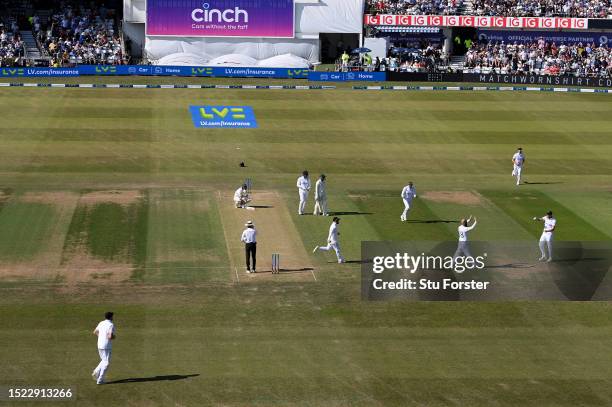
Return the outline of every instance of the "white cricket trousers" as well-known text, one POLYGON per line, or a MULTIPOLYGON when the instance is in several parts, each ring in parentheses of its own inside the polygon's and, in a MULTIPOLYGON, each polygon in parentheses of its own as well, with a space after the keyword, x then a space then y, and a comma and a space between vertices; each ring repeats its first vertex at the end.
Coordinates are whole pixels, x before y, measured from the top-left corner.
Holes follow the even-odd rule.
POLYGON ((305 207, 308 196, 308 192, 307 190, 299 189, 299 197, 300 199, 298 212, 300 215, 304 214, 305 207))
POLYGON ((326 199, 322 199, 320 200, 315 200, 315 205, 313 214, 316 215, 321 215, 319 214, 326 215, 327 213, 327 201, 326 199))
POLYGON ((110 361, 111 357, 111 349, 98 349, 99 354, 101 361, 94 370, 94 373, 97 379, 97 382, 103 382, 104 380, 105 374, 109 366, 110 361))
POLYGON ((517 185, 520 184, 522 170, 522 166, 520 166, 514 165, 514 168, 512 174, 514 176, 517 178, 517 185))
POLYGON ((407 220, 407 216, 410 209, 411 202, 412 201, 404 198, 402 198, 405 207, 401 216, 401 220, 403 221, 407 220))
POLYGON ((339 263, 344 262, 344 259, 341 254, 340 249, 338 242, 328 242, 328 246, 321 246, 317 249, 323 251, 329 251, 333 249, 335 252, 339 263))
POLYGON ((462 256, 465 257, 472 257, 469 247, 469 245, 467 241, 458 241, 458 246, 455 253, 453 257, 453 259, 455 259, 462 256))
POLYGON ((552 249, 553 233, 549 232, 543 232, 540 239, 539 244, 539 246, 541 253, 542 258, 546 258, 546 249, 548 249, 548 258, 552 260, 552 249))

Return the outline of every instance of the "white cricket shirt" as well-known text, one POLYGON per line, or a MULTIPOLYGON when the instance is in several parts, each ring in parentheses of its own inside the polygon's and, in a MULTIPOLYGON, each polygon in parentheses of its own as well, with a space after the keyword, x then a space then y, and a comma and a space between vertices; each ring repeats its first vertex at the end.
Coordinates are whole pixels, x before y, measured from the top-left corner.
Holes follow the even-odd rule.
POLYGON ((112 349, 112 341, 108 337, 115 332, 114 324, 108 320, 104 320, 99 323, 96 328, 98 332, 98 349, 112 349))

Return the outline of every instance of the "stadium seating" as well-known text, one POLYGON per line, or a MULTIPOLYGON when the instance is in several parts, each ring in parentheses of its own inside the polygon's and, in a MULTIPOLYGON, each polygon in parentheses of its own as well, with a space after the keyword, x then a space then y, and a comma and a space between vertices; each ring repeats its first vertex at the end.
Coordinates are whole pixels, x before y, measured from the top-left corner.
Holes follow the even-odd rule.
POLYGON ((107 11, 102 7, 94 10, 77 5, 72 6, 68 5, 55 11, 51 17, 47 31, 41 34, 41 41, 51 58, 51 66, 62 66, 80 64, 122 64, 126 63, 121 41, 117 31, 115 21, 111 18, 107 18, 107 11))
POLYGON ((4 24, 0 27, 0 66, 13 66, 23 64, 22 58, 24 55, 24 47, 17 29, 15 25, 6 27, 4 24))
POLYGON ((562 75, 566 74, 584 76, 612 77, 612 50, 606 46, 597 46, 593 44, 582 44, 570 45, 551 43, 541 40, 531 43, 511 44, 487 42, 473 44, 466 54, 464 65, 465 71, 476 73, 488 73, 492 72, 504 74, 515 73, 525 73, 545 75, 562 75))
POLYGON ((427 0, 367 0, 366 7, 366 13, 377 14, 452 15, 462 14, 469 15, 496 16, 511 16, 524 17, 528 16, 543 17, 572 17, 595 18, 612 18, 612 5, 610 0, 435 0, 431 1, 427 0))

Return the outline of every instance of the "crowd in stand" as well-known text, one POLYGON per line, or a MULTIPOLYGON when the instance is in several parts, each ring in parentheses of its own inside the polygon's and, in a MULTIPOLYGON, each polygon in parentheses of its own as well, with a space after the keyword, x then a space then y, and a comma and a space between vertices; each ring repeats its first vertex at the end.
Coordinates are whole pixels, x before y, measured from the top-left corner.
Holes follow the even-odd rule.
POLYGON ((612 49, 605 45, 587 44, 582 43, 566 45, 547 42, 542 38, 537 41, 530 43, 519 43, 507 44, 503 42, 474 43, 465 56, 464 67, 468 70, 475 73, 488 73, 492 72, 504 74, 515 73, 549 75, 566 75, 612 77, 612 49))
MULTIPOLYGON (((555 16, 562 17, 607 18, 612 15, 612 2, 608 0, 472 0, 472 15, 495 16, 510 16, 523 17, 527 16, 546 17, 555 16)), ((454 15, 458 14, 458 9, 462 4, 464 0, 367 0, 366 12, 373 14, 454 15)))
POLYGON ((457 14, 458 7, 462 4, 462 0, 367 0, 366 9, 370 14, 400 14, 404 15, 408 14, 417 15, 450 15, 457 14))
POLYGON ((122 64, 126 62, 123 53, 120 39, 114 25, 114 20, 108 16, 108 11, 102 6, 95 8, 85 8, 77 3, 73 5, 66 5, 52 15, 49 28, 46 33, 39 33, 40 41, 51 57, 51 66, 67 66, 77 64, 122 64))
POLYGON ((421 44, 419 48, 396 47, 390 48, 389 52, 385 58, 378 58, 372 59, 368 53, 362 55, 358 54, 349 55, 345 52, 336 65, 336 71, 364 70, 369 71, 421 72, 435 71, 437 67, 448 64, 447 57, 438 44, 421 44))
POLYGON ((612 14, 612 3, 608 0, 473 0, 472 5, 475 15, 498 16, 511 16, 522 17, 526 16, 545 17, 553 17, 557 16, 570 17, 599 18, 606 18, 612 14))
POLYGON ((0 67, 9 66, 21 65, 24 54, 24 50, 23 41, 21 40, 18 28, 14 25, 10 28, 0 24, 0 67))

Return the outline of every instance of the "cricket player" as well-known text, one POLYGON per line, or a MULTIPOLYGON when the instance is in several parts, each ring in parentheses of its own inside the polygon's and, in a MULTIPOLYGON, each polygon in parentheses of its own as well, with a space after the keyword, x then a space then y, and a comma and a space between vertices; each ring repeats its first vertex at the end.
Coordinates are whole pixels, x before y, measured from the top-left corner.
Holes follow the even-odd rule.
POLYGON ((101 360, 97 367, 93 370, 92 375, 96 380, 97 385, 104 384, 105 374, 109 366, 110 360, 111 358, 112 340, 116 339, 115 328, 113 321, 114 312, 105 312, 105 319, 99 323, 93 332, 98 338, 97 342, 98 346, 98 352, 101 360))
POLYGON ((305 206, 308 196, 309 191, 311 187, 308 171, 304 170, 301 176, 297 179, 297 183, 296 185, 298 189, 299 197, 300 201, 299 204, 298 215, 304 215, 305 206))
POLYGON ((246 229, 242 232, 241 240, 245 245, 246 269, 246 273, 256 273, 256 252, 257 246, 256 237, 257 233, 255 228, 253 222, 249 220, 245 225, 246 229), (251 257, 253 266, 251 270, 251 257))
POLYGON ((338 229, 340 221, 340 218, 334 217, 331 225, 329 231, 327 242, 327 246, 316 246, 313 250, 313 254, 318 250, 324 251, 328 251, 332 249, 335 251, 337 257, 338 263, 344 263, 345 261, 341 254, 338 239, 339 233, 338 229))
POLYGON ((326 177, 325 174, 321 174, 315 185, 315 205, 313 215, 317 216, 318 215, 328 216, 327 209, 326 181, 326 177))
POLYGON ((544 229, 539 241, 539 247, 541 252, 541 256, 538 261, 543 261, 552 262, 552 249, 553 233, 555 229, 556 225, 556 220, 553 216, 553 212, 549 210, 544 217, 539 218, 534 216, 533 220, 538 221, 542 221, 544 224, 544 229), (548 249, 548 259, 546 253, 546 249, 548 249))
POLYGON ((251 199, 249 195, 247 186, 248 185, 244 184, 235 191, 234 196, 234 201, 236 208, 245 208, 247 204, 251 201, 251 199))
POLYGON ((407 216, 412 204, 412 200, 417 197, 415 188, 412 182, 409 182, 402 190, 401 195, 404 205, 404 210, 400 218, 403 223, 407 220, 407 216))
POLYGON ((472 219, 472 215, 470 215, 468 219, 461 219, 460 224, 458 228, 458 246, 453 258, 456 258, 461 256, 468 257, 472 257, 469 249, 468 238, 468 232, 474 229, 477 223, 477 220, 474 216, 474 221, 472 225, 469 225, 472 219))
POLYGON ((517 152, 513 155, 512 159, 513 165, 512 177, 516 177, 517 180, 516 185, 519 186, 520 185, 522 170, 523 166, 525 162, 525 157, 523 153, 522 148, 518 147, 517 152))

